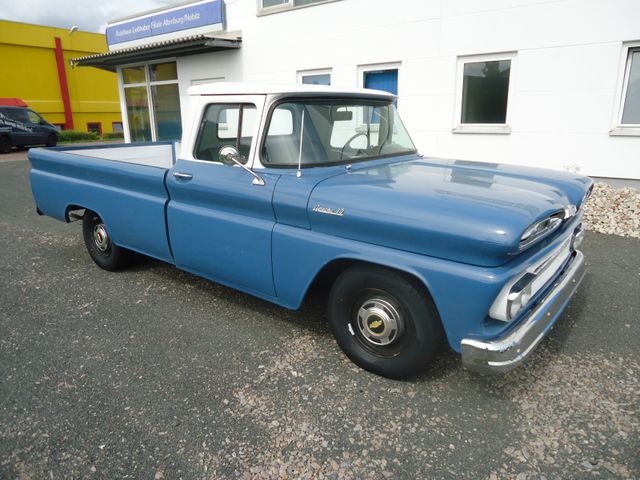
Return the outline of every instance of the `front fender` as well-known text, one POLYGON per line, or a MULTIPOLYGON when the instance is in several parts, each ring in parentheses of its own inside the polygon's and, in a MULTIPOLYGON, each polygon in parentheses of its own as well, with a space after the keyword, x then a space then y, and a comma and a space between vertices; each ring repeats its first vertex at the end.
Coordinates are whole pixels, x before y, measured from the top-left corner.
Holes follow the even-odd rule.
POLYGON ((295 310, 300 307, 308 290, 318 274, 329 264, 338 260, 349 260, 371 263, 404 272, 418 279, 430 293, 438 310, 449 344, 453 350, 460 352, 462 338, 486 339, 493 338, 511 328, 512 324, 489 319, 488 315, 491 305, 506 282, 555 247, 557 242, 535 252, 525 252, 506 265, 491 268, 471 265, 341 238, 287 225, 277 224, 273 232, 273 272, 278 304, 295 310))

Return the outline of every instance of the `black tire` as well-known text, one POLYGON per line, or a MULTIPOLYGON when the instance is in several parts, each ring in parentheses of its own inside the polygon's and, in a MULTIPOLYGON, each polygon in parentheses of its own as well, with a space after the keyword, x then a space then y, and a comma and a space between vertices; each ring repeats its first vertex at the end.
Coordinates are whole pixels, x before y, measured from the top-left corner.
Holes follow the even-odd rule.
POLYGON ((116 271, 126 266, 130 263, 132 256, 132 252, 116 245, 112 242, 107 232, 106 227, 99 216, 94 212, 87 210, 83 218, 83 235, 85 244, 89 254, 96 264, 103 269, 110 271, 116 271))
POLYGON ((7 153, 11 152, 11 148, 12 144, 11 139, 5 136, 1 136, 3 137, 0 137, 0 153, 7 153))
POLYGON ((48 135, 46 145, 48 147, 55 147, 57 144, 58 140, 58 136, 53 133, 52 133, 48 135))
POLYGON ((443 331, 437 311, 432 299, 422 286, 401 274, 382 267, 359 265, 348 269, 337 278, 330 291, 328 310, 330 324, 338 344, 348 357, 359 366, 375 374, 394 379, 413 377, 425 371, 442 343, 443 331))

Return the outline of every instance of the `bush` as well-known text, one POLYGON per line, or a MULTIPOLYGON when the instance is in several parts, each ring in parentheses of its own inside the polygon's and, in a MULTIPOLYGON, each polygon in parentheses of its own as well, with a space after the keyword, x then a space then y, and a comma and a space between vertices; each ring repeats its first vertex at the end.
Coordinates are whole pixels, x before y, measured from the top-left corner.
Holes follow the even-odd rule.
POLYGON ((107 132, 102 135, 103 140, 109 140, 124 139, 124 132, 107 132))
POLYGON ((60 137, 59 141, 62 142, 88 141, 94 141, 99 139, 98 135, 94 132, 87 132, 71 130, 63 130, 59 132, 60 137))

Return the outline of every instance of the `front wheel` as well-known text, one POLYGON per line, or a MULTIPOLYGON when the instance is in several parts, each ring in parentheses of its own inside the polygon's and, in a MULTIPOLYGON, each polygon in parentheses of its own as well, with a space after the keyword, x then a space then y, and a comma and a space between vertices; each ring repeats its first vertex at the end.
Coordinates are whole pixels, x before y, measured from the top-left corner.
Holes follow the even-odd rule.
POLYGON ((337 278, 330 292, 328 313, 332 330, 340 347, 351 360, 362 368, 382 376, 397 379, 416 376, 426 370, 442 342, 443 334, 441 323, 433 301, 425 290, 417 283, 397 272, 380 267, 370 266, 356 266, 348 269, 337 278))
POLYGON ((46 145, 48 147, 54 147, 56 146, 58 141, 58 137, 54 134, 52 133, 48 135, 46 145))
POLYGON ((109 271, 115 271, 124 267, 130 263, 132 252, 116 245, 112 241, 106 226, 100 217, 94 212, 87 210, 83 218, 83 236, 86 247, 90 256, 99 267, 109 271))

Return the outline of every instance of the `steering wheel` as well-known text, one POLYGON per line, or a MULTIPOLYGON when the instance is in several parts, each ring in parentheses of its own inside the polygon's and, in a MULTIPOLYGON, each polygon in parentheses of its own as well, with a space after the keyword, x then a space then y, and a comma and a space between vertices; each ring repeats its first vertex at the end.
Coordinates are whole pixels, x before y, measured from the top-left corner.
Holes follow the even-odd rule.
POLYGON ((367 148, 369 148, 369 138, 366 132, 358 132, 348 139, 346 143, 343 146, 341 150, 340 156, 340 160, 344 159, 343 158, 345 149, 356 139, 361 136, 365 136, 367 139, 367 148))

